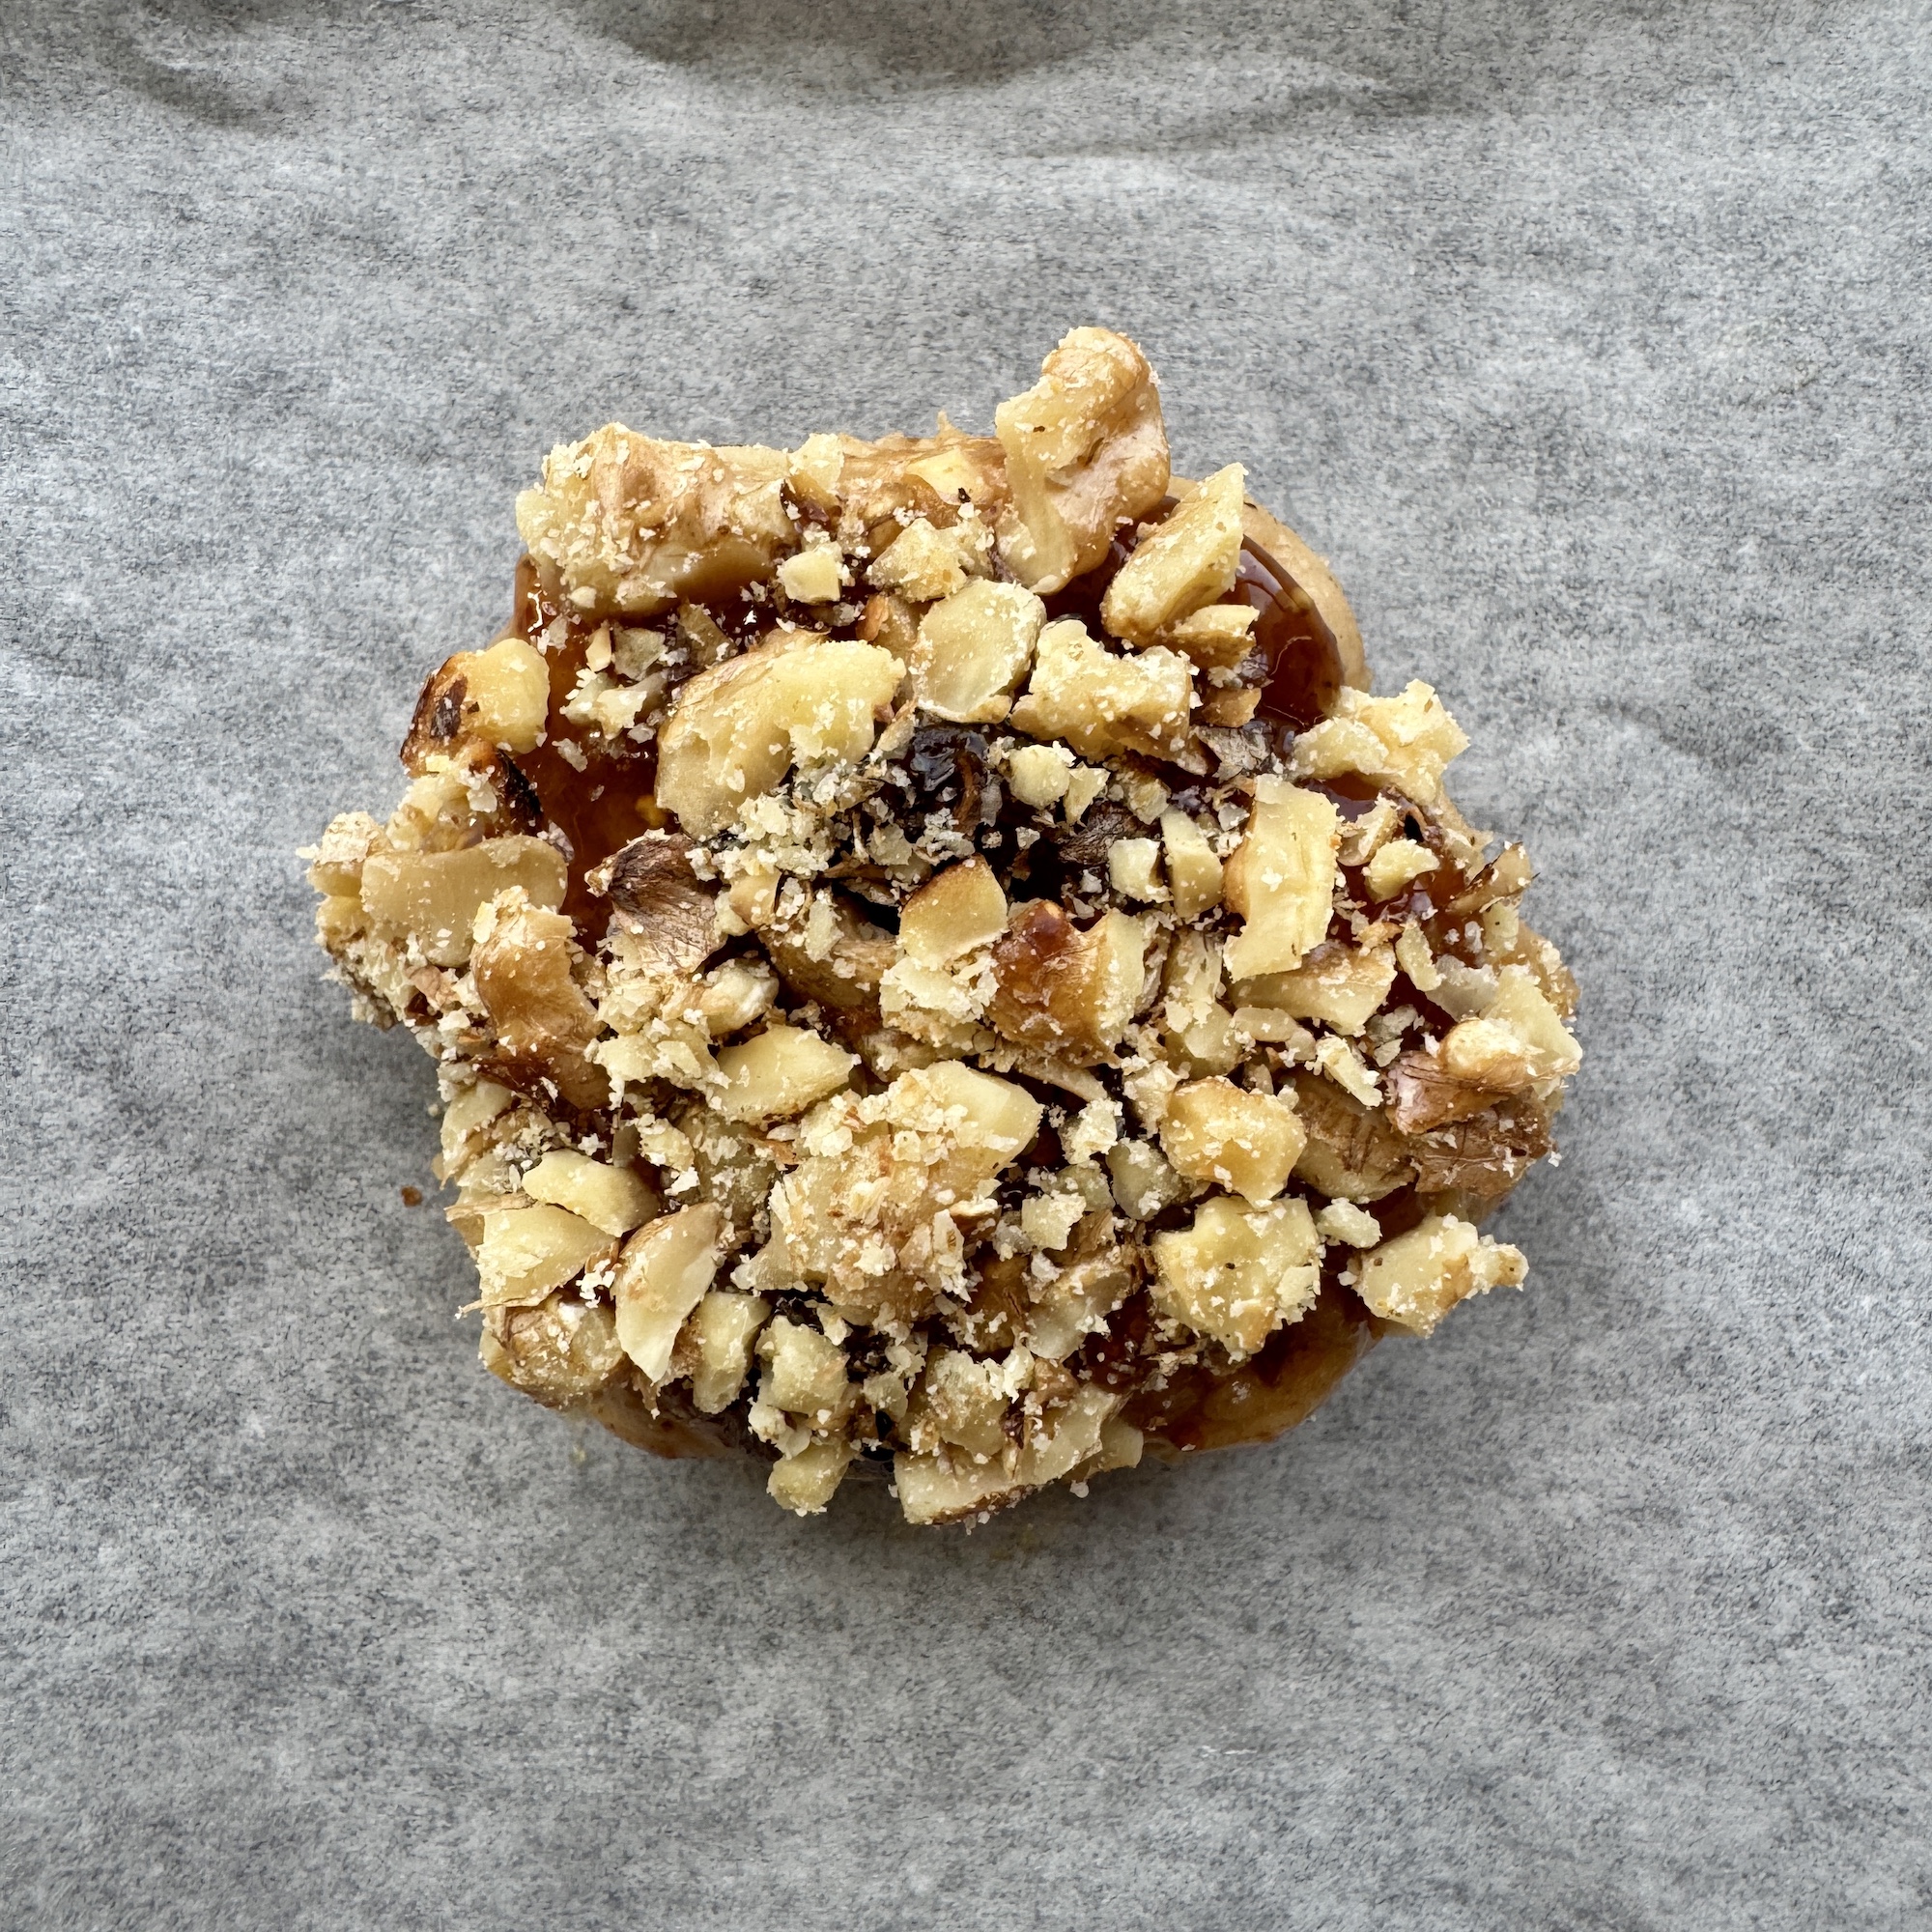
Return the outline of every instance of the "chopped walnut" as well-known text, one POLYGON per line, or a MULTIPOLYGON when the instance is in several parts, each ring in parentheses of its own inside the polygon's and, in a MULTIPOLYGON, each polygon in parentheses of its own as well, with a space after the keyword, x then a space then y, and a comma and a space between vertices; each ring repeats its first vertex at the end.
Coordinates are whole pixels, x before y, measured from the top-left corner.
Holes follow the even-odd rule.
POLYGON ((1090 760, 1133 751, 1156 755, 1182 748, 1194 700, 1191 671, 1187 660, 1166 649, 1152 648, 1129 657, 1106 651, 1076 619, 1048 624, 1037 637, 1033 673, 1026 691, 1011 709, 1011 724, 1034 738, 1061 740, 1090 760))
POLYGON ((1161 1313, 1179 1325, 1217 1342, 1237 1361, 1253 1354, 1278 1326, 1300 1319, 1317 1298, 1321 1246, 1307 1204, 1297 1199, 1260 1208, 1245 1208, 1223 1195, 1204 1201, 1188 1230, 1154 1236, 1151 1245, 1156 1270, 1152 1296, 1161 1313))
POLYGON ((1170 1099, 1159 1129, 1160 1144, 1175 1171, 1191 1179, 1216 1183, 1259 1207, 1280 1194, 1305 1144, 1307 1135, 1296 1114, 1293 1099, 1247 1092, 1221 1078, 1208 1078, 1180 1086, 1170 1099))
POLYGON ((1243 921, 1242 929, 1227 948, 1228 971, 1238 980, 1293 969, 1322 938, 1328 925, 1337 875, 1338 815, 1330 801, 1273 777, 1258 781, 1247 834, 1224 871, 1223 896, 1243 921))
POLYGON ((773 792, 791 765, 822 756, 853 761, 871 748, 876 726, 903 674, 898 661, 880 647, 802 633, 779 633, 758 646, 707 670, 682 688, 660 732, 657 797, 690 835, 699 837, 719 832, 733 821, 746 801, 773 792))
POLYGON ((1155 507, 1166 491, 1169 474, 1167 444, 1151 369, 1136 345, 1109 331, 1085 327, 1070 332, 1043 363, 1039 384, 996 411, 996 425, 1012 492, 1013 515, 1000 526, 1000 550, 1017 580, 1044 596, 1101 561, 1117 527, 1155 507))
POLYGON ((558 446, 546 461, 542 487, 524 493, 516 504, 519 529, 528 553, 558 570, 573 612, 651 614, 670 608, 680 598, 700 599, 718 585, 768 574, 779 557, 795 547, 798 535, 782 497, 790 461, 783 451, 661 442, 613 424, 575 446, 558 446))
POLYGON ((717 1272, 723 1217, 716 1205, 703 1204, 659 1217, 629 1239, 611 1283, 617 1337, 626 1353, 647 1379, 658 1382, 668 1373, 679 1330, 710 1288, 717 1272))
POLYGON ((921 709, 955 723, 985 723, 1003 720, 1011 708, 1011 696, 1031 666, 1035 642, 1045 620, 1045 607, 1037 596, 1017 585, 981 581, 968 583, 932 606, 921 619, 912 663, 921 709))
POLYGON ((1356 1266, 1356 1287, 1364 1301, 1377 1315, 1420 1335, 1428 1335, 1459 1301, 1499 1286, 1520 1286, 1527 1274, 1526 1263, 1519 1250, 1481 1236, 1473 1225, 1450 1215, 1430 1215, 1417 1227, 1371 1250, 1356 1266))
MULTIPOLYGON (((1231 465, 1199 486, 1140 544, 1110 584, 1102 605, 1102 618, 1111 634, 1138 646, 1155 643, 1174 625, 1222 597, 1234 585, 1241 552, 1244 473, 1240 465, 1231 465)), ((1199 661, 1206 663, 1238 662, 1246 653, 1251 616, 1229 635, 1239 644, 1231 657, 1225 648, 1199 661)))

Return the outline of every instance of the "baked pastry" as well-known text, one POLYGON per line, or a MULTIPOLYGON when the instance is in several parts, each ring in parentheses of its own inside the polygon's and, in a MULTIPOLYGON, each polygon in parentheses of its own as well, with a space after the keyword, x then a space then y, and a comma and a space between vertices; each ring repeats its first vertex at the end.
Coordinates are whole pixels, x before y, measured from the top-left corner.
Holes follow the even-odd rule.
POLYGON ((1523 1279, 1524 1259, 1478 1225, 1543 1153, 1577 1052, 1571 976, 1520 914, 1528 863, 1464 824, 1442 781, 1465 739, 1428 685, 1373 697, 1356 623, 1323 562, 1246 495, 1239 464, 1192 484, 1172 476, 1153 372, 1133 342, 1092 327, 1069 333, 986 436, 811 437, 795 450, 664 442, 614 425, 554 452, 516 508, 525 548, 505 634, 428 678, 402 751, 412 783, 389 820, 343 814, 309 853, 321 938, 364 1019, 408 1028, 438 1063, 448 1216, 475 1255, 485 1366, 525 1393, 668 1457, 747 1452, 771 1460, 770 1493, 797 1512, 820 1511, 853 1469, 883 1468, 912 1521, 972 1520, 1048 1483, 1273 1435, 1303 1419, 1383 1332, 1428 1333, 1460 1299, 1523 1279))

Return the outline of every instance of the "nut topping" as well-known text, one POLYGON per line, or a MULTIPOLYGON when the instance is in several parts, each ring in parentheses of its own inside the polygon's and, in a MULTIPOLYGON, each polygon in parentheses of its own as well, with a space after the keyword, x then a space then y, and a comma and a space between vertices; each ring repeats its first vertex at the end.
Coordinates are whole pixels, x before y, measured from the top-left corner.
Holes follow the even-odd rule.
POLYGON ((1523 914, 1529 861, 1467 826, 1444 787, 1465 739, 1430 685, 1372 696, 1358 631, 1332 573, 1247 495, 1239 462, 1194 483, 1171 477, 1157 387, 1142 351, 1109 330, 1074 329, 984 436, 811 436, 790 450, 658 441, 614 424, 553 452, 517 510, 526 550, 509 631, 430 673, 402 749, 410 782, 389 819, 343 813, 308 854, 319 935, 363 1018, 411 1031, 438 1065, 448 1219, 475 1259, 483 1363, 509 1386, 663 1455, 753 1454, 780 1507, 815 1515, 849 1479, 885 1478, 913 1523, 969 1521, 1040 1489, 1293 1427, 1380 1334, 1428 1334, 1462 1299, 1523 1280, 1523 1258, 1476 1226, 1546 1152, 1578 1047, 1575 981, 1523 914))

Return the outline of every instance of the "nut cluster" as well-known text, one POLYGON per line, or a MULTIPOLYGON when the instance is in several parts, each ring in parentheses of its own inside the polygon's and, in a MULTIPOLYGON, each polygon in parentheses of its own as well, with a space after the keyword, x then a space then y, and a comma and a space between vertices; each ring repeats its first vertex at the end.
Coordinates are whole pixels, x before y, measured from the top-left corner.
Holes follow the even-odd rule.
POLYGON ((854 1467, 884 1466, 910 1520, 974 1519, 1047 1483, 1275 1434, 1302 1418, 1381 1332, 1427 1333, 1462 1298, 1523 1279, 1523 1258, 1477 1226, 1543 1152, 1577 1051, 1571 977, 1519 912, 1528 865, 1465 825, 1442 786, 1464 738, 1427 685, 1372 696, 1353 618, 1323 564, 1247 497, 1238 464, 1191 485, 1172 477, 1153 372, 1132 342, 1090 328, 1069 334, 986 437, 810 438, 795 451, 661 442, 614 425, 553 454, 517 511, 526 549, 507 635, 431 675, 403 748, 412 784, 387 823, 345 813, 309 853, 321 938, 366 1019, 407 1026, 440 1064, 441 1175, 477 1266, 484 1363, 509 1383, 665 1455, 758 1453, 781 1505, 817 1512, 854 1467))

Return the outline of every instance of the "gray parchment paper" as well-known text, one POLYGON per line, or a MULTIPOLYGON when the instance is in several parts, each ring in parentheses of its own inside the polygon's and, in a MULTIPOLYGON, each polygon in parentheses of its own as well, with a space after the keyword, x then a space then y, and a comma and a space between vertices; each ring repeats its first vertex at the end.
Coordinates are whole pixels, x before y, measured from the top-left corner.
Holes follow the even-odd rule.
POLYGON ((1920 5, 1384 0, 1177 4, 173 0, 54 7, 0 6, 0 513, 5 534, 5 1377, 0 1378, 0 1922, 65 1927, 1902 1927, 1932 1921, 1928 1754, 1927 619, 1931 14, 1920 5), (341 807, 390 807, 396 744, 424 670, 499 621, 516 547, 510 503, 551 443, 606 420, 725 440, 985 422, 1067 326, 1124 327, 1155 357, 1180 469, 1232 460, 1338 567, 1385 683, 1427 674, 1473 736, 1458 789, 1476 820, 1525 836, 1543 872, 1531 905, 1583 978, 1587 1053, 1558 1170, 1539 1172, 1499 1224, 1533 1259, 1529 1289, 1462 1310, 1432 1346, 1386 1346, 1303 1432, 1269 1449, 1054 1495, 972 1536, 908 1532, 874 1490, 808 1523, 774 1511, 753 1467, 665 1465, 550 1418, 477 1369, 460 1246, 428 1202, 430 1066, 407 1042, 354 1028, 321 971, 294 850, 341 807))

